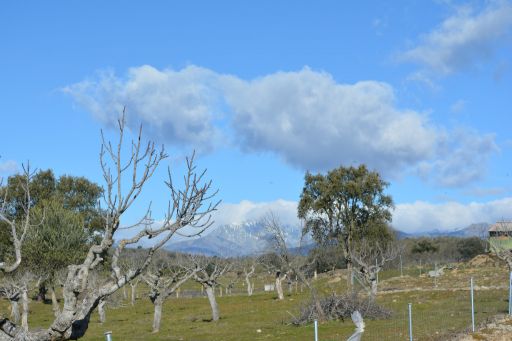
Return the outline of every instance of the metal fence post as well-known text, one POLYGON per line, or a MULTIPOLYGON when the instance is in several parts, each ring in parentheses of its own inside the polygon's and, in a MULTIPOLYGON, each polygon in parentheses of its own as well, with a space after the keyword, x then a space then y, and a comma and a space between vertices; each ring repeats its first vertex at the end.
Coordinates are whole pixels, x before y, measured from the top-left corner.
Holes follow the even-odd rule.
POLYGON ((512 315, 512 272, 510 272, 509 283, 509 298, 508 311, 509 315, 512 315))
POLYGON ((470 280, 471 304, 472 323, 472 331, 474 334, 475 330, 475 326, 474 307, 474 288, 473 279, 472 276, 470 280))
POLYGON ((410 303, 408 303, 408 308, 409 326, 409 341, 413 341, 413 337, 412 322, 412 304, 410 303))
POLYGON ((400 260, 400 277, 403 277, 403 270, 402 259, 402 255, 400 252, 399 256, 400 260))
POLYGON ((113 341, 112 336, 112 331, 108 331, 104 333, 105 337, 105 340, 108 341, 113 341))
POLYGON ((318 341, 318 321, 316 320, 314 320, 314 327, 315 341, 318 341))
POLYGON ((437 273, 438 275, 437 270, 437 262, 435 262, 435 266, 434 281, 435 286, 437 289, 437 273))

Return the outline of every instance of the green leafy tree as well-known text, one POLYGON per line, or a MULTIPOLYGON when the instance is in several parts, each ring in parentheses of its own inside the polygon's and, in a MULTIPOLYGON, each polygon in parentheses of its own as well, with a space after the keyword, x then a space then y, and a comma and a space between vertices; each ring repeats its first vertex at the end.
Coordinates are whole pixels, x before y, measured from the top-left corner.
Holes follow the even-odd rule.
MULTIPOLYGON (((38 171, 30 180, 29 184, 30 196, 30 207, 34 213, 30 219, 34 226, 30 229, 23 249, 24 265, 25 269, 31 267, 37 271, 40 276, 46 275, 47 280, 40 282, 38 300, 45 300, 46 287, 48 283, 52 289, 55 276, 55 272, 83 257, 81 251, 93 237, 99 238, 104 222, 97 203, 103 192, 101 187, 85 178, 66 175, 56 178, 52 170, 38 171), (84 244, 78 248, 77 241, 84 244), (37 223, 44 217, 41 224, 37 223)), ((16 220, 24 219, 26 206, 24 184, 27 180, 22 174, 9 177, 6 186, 1 190, 6 193, 7 213, 11 219, 16 220)), ((4 223, 0 222, 0 256, 10 259, 13 248, 9 248, 11 237, 4 223)), ((54 294, 52 290, 52 299, 54 294)))
POLYGON ((435 245, 433 241, 426 239, 420 239, 413 245, 412 249, 412 253, 418 254, 433 253, 439 251, 439 246, 435 245))
POLYGON ((485 242, 480 239, 481 238, 475 237, 466 238, 462 239, 457 242, 457 249, 460 254, 462 259, 465 260, 471 259, 476 256, 482 254, 486 252, 485 247, 485 242))
POLYGON ((329 171, 326 175, 306 173, 304 186, 298 207, 298 217, 305 220, 303 233, 311 233, 316 242, 323 244, 334 241, 341 247, 349 269, 352 268, 351 252, 353 247, 353 243, 369 233, 379 236, 379 232, 374 227, 376 222, 386 223, 391 221, 392 198, 383 192, 389 184, 383 180, 377 172, 369 171, 365 165, 357 167, 340 167, 329 171))
POLYGON ((41 222, 36 228, 30 229, 22 249, 24 257, 23 267, 44 280, 40 290, 40 294, 46 293, 46 288, 50 290, 54 314, 57 315, 60 311, 56 296, 55 287, 57 280, 57 274, 66 267, 77 262, 85 257, 93 236, 92 231, 84 227, 84 220, 79 213, 65 208, 60 200, 54 199, 40 202, 33 212, 33 218, 35 222, 41 222))

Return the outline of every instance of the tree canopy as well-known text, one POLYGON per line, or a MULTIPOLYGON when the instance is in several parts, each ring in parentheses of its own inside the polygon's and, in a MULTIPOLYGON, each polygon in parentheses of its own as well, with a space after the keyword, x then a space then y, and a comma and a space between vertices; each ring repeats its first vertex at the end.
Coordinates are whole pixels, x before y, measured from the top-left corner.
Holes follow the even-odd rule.
POLYGON ((311 233, 318 244, 335 243, 341 246, 348 264, 351 265, 350 253, 353 242, 365 237, 380 237, 384 234, 389 235, 389 230, 386 225, 391 221, 391 210, 393 206, 392 197, 383 193, 388 185, 377 172, 368 170, 364 164, 357 167, 340 167, 329 171, 326 175, 306 173, 304 186, 298 207, 298 217, 305 220, 303 233, 311 233))
MULTIPOLYGON (((29 230, 23 252, 25 261, 38 264, 40 270, 58 270, 62 267, 76 260, 76 256, 83 257, 82 249, 86 248, 95 231, 101 231, 103 222, 102 215, 97 204, 103 192, 102 188, 98 185, 85 178, 66 175, 56 178, 52 170, 48 169, 34 174, 29 183, 30 197, 29 205, 33 212, 31 223, 35 226, 29 230)), ((1 200, 6 200, 8 218, 16 220, 21 220, 25 214, 25 191, 23 187, 25 179, 22 174, 8 177, 6 185, 2 187, 0 192, 4 195, 1 200)), ((4 222, 0 222, 0 256, 9 258, 11 250, 9 246, 11 242, 9 234, 4 222)))

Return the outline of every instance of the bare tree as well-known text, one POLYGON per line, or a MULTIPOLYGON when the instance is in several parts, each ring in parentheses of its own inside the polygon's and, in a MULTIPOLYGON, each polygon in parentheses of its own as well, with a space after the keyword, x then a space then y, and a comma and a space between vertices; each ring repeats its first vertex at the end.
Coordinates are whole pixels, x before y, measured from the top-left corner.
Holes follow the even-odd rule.
POLYGON ((19 203, 23 212, 23 217, 13 217, 9 214, 13 208, 9 207, 8 192, 8 186, 3 187, 3 179, 0 178, 0 222, 4 222, 9 230, 9 236, 12 242, 13 253, 14 259, 0 259, 0 273, 9 273, 14 271, 20 266, 22 259, 22 245, 31 225, 31 208, 30 182, 34 174, 30 169, 30 165, 28 163, 27 166, 23 166, 23 180, 20 184, 24 193, 24 198, 23 202, 19 203))
POLYGON ((222 290, 224 287, 224 291, 226 295, 230 295, 232 294, 232 290, 235 286, 236 283, 239 279, 239 274, 237 273, 232 273, 228 276, 224 276, 221 278, 223 279, 218 281, 219 286, 220 296, 221 297, 223 296, 223 292, 222 290))
POLYGON ((21 327, 24 331, 28 331, 29 301, 28 291, 34 286, 35 276, 29 272, 26 271, 20 274, 14 273, 10 275, 13 276, 5 277, 0 290, 0 296, 7 297, 11 304, 11 316, 16 323, 21 323, 21 327), (21 315, 20 312, 19 303, 21 303, 21 315))
POLYGON ((138 277, 136 278, 130 282, 131 291, 130 292, 130 302, 133 307, 137 298, 137 287, 140 282, 140 277, 138 277))
POLYGON ((0 297, 6 298, 10 303, 10 317, 14 323, 19 323, 20 321, 19 303, 21 296, 21 290, 20 286, 15 283, 9 281, 1 284, 3 285, 0 288, 0 297))
POLYGON ((218 285, 218 279, 224 274, 231 269, 231 264, 225 260, 220 259, 215 257, 211 258, 196 256, 192 258, 193 267, 198 269, 193 275, 194 281, 199 282, 206 292, 212 311, 212 321, 218 321, 220 317, 220 311, 215 296, 215 289, 218 285))
POLYGON ((286 244, 285 237, 278 218, 273 212, 269 212, 263 219, 263 225, 269 235, 271 247, 275 250, 279 260, 279 267, 275 269, 275 287, 279 300, 283 300, 284 296, 282 286, 283 281, 287 279, 292 269, 291 264, 291 258, 286 244))
MULTIPOLYGON (((312 288, 310 280, 306 274, 306 270, 312 266, 316 262, 316 258, 308 259, 299 255, 294 255, 290 254, 285 238, 285 235, 278 218, 272 211, 264 217, 263 222, 265 227, 271 238, 271 244, 281 262, 280 276, 276 275, 276 282, 279 276, 279 283, 288 278, 291 284, 293 274, 297 280, 298 280, 311 290, 312 288)), ((299 254, 301 253, 302 241, 299 247, 299 254)))
POLYGON ((363 239, 353 247, 351 254, 352 258, 359 267, 355 273, 356 277, 369 293, 372 299, 376 297, 378 284, 377 281, 377 275, 383 269, 384 264, 396 258, 399 252, 399 248, 395 242, 383 242, 375 241, 370 243, 367 239, 363 239))
POLYGON ((251 282, 251 278, 254 274, 256 270, 256 261, 255 259, 251 259, 243 262, 242 267, 245 283, 246 283, 247 291, 248 296, 252 296, 254 291, 254 284, 255 283, 251 282))
MULTIPOLYGON (((142 145, 142 128, 138 132, 138 136, 131 144, 131 152, 125 161, 124 156, 123 140, 125 136, 125 120, 124 115, 118 122, 119 138, 116 148, 102 136, 103 141, 100 153, 100 162, 106 184, 104 195, 104 227, 100 241, 89 248, 86 256, 81 263, 68 266, 67 276, 63 288, 63 309, 47 330, 25 331, 6 317, 0 315, 0 339, 25 341, 34 340, 43 341, 77 339, 83 336, 88 329, 91 313, 97 307, 101 300, 111 295, 142 273, 150 263, 154 253, 170 240, 173 235, 188 226, 196 228, 196 232, 187 234, 200 233, 211 225, 210 213, 215 210, 218 203, 211 203, 211 181, 203 182, 205 172, 197 174, 193 156, 186 160, 187 169, 184 178, 184 189, 175 188, 169 169, 169 179, 166 183, 170 191, 171 201, 163 223, 157 225, 151 217, 149 208, 139 222, 133 226, 138 228, 131 237, 117 239, 114 246, 114 237, 121 227, 121 218, 140 195, 145 185, 152 176, 159 165, 167 156, 163 149, 158 150, 152 142, 142 145), (138 268, 126 271, 122 270, 119 263, 120 255, 128 246, 137 244, 145 238, 157 241, 146 251, 143 264, 138 268), (104 256, 111 254, 109 265, 110 278, 107 282, 97 287, 88 289, 89 274, 104 261, 104 256)), ((13 245, 17 253, 15 263, 7 266, 2 261, 2 272, 13 271, 21 261, 20 244, 29 223, 21 226, 22 234, 19 238, 16 226, 13 222, 7 222, 12 225, 13 245)))
POLYGON ((156 333, 160 330, 163 302, 170 296, 184 283, 192 277, 198 269, 193 268, 193 269, 188 268, 181 263, 173 264, 167 261, 162 261, 152 269, 148 270, 142 277, 150 289, 149 297, 154 306, 154 316, 152 329, 152 333, 156 333))
POLYGON ((269 212, 264 218, 263 222, 266 229, 270 234, 273 246, 277 253, 282 265, 287 271, 283 274, 279 269, 276 273, 276 290, 280 300, 284 299, 282 287, 282 281, 288 276, 295 274, 298 279, 307 287, 311 294, 314 303, 321 319, 324 319, 324 313, 319 300, 316 288, 306 276, 305 269, 312 265, 317 260, 313 259, 309 264, 306 257, 292 257, 289 252, 287 247, 284 233, 278 218, 273 212, 269 212))
MULTIPOLYGON (((135 249, 130 250, 125 250, 128 251, 124 253, 120 259, 120 263, 123 270, 126 271, 134 270, 138 268, 143 265, 144 259, 143 250, 135 249)), ((133 307, 137 298, 138 298, 137 293, 137 287, 141 280, 141 277, 137 277, 129 282, 130 288, 130 302, 133 307)))

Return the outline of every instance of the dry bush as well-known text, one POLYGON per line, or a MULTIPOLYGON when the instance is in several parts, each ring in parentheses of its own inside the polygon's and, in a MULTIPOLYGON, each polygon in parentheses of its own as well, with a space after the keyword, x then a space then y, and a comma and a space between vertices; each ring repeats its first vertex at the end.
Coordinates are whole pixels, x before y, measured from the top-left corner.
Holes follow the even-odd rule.
POLYGON ((322 298, 319 302, 323 312, 323 318, 321 318, 322 315, 318 312, 317 303, 313 300, 311 300, 301 307, 299 317, 294 317, 291 324, 298 325, 306 324, 315 320, 337 320, 341 319, 343 322, 345 318, 350 318, 353 311, 359 311, 364 318, 377 319, 381 319, 390 318, 392 315, 392 311, 380 306, 373 301, 355 294, 337 295, 332 293, 332 295, 322 298))

